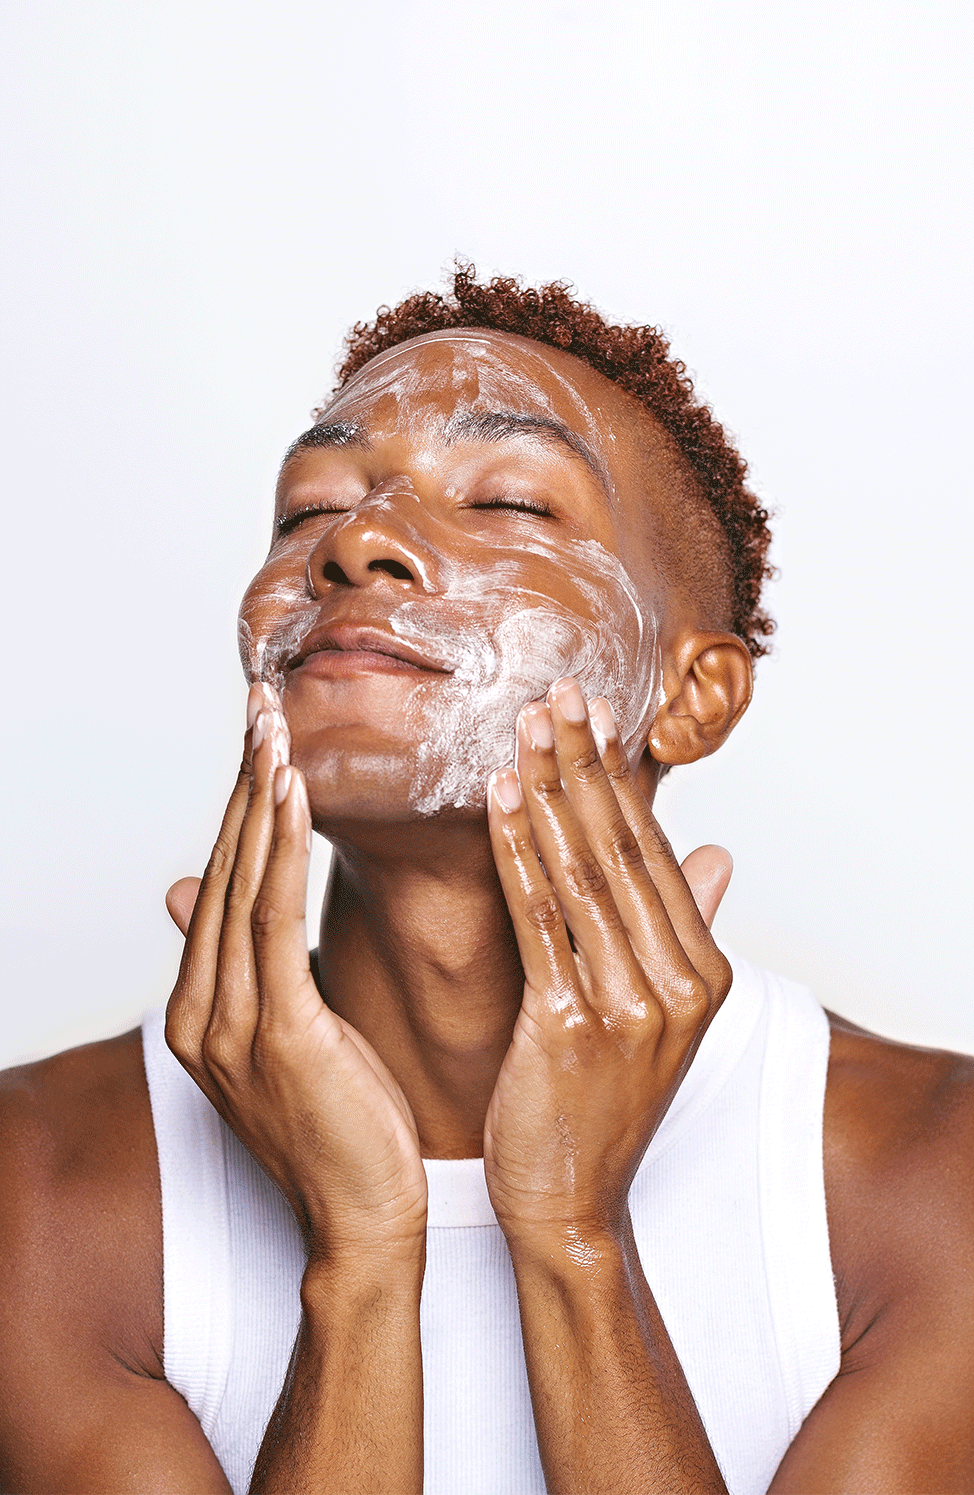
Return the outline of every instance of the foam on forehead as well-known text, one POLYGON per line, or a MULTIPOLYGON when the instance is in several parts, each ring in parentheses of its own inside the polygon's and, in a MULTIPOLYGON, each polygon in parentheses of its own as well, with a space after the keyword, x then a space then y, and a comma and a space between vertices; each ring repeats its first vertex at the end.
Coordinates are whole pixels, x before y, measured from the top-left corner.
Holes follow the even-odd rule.
POLYGON ((557 367, 557 351, 505 334, 468 329, 435 332, 377 354, 316 415, 321 421, 338 416, 345 406, 363 400, 390 399, 394 407, 396 424, 429 419, 433 413, 422 406, 451 393, 455 396, 452 408, 513 409, 559 420, 581 433, 608 469, 608 460, 616 439, 612 421, 588 400, 575 380, 557 367), (451 349, 452 358, 437 368, 422 356, 424 348, 443 344, 451 349))

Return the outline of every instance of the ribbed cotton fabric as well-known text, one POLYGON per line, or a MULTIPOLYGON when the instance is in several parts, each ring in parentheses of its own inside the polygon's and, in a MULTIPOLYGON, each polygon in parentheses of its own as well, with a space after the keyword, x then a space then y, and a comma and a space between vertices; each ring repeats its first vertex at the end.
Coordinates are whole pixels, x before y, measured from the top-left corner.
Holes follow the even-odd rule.
MULTIPOLYGON (((733 958, 735 980, 634 1180, 629 1202, 640 1256, 732 1495, 763 1493, 802 1422, 839 1369, 839 1328, 828 1242, 823 1175, 822 1118, 828 1051, 827 1018, 808 990, 733 958)), ((303 1254, 297 1226, 286 1202, 165 1047, 161 1011, 144 1021, 144 1047, 162 1180, 165 1292, 165 1368, 168 1379, 196 1413, 237 1495, 246 1491, 263 1433, 283 1384, 299 1320, 303 1254)), ((426 1495, 545 1495, 533 1422, 510 1257, 488 1199, 482 1160, 426 1161, 430 1192, 427 1264, 421 1306, 425 1409, 425 1482, 426 1495)))

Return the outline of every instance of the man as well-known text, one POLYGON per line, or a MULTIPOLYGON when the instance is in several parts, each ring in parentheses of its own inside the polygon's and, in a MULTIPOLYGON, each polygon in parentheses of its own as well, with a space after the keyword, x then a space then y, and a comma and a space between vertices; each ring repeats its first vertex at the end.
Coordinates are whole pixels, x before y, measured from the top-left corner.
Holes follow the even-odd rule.
POLYGON ((534 292, 460 271, 451 298, 417 297, 354 333, 338 390, 282 466, 273 546, 241 605, 241 649, 251 682, 244 761, 206 877, 171 889, 169 906, 188 939, 167 1016, 134 1033, 10 1074, 4 1093, 3 1480, 9 1491, 420 1491, 440 1491, 969 1490, 973 1483, 971 1065, 882 1041, 822 1014, 805 992, 723 956, 708 931, 731 871, 726 852, 702 847, 678 867, 650 809, 659 775, 717 749, 745 710, 768 622, 758 607, 768 534, 737 457, 651 330, 612 328, 557 286, 534 292), (312 826, 334 841, 337 859, 316 953, 307 955, 303 894, 312 826))

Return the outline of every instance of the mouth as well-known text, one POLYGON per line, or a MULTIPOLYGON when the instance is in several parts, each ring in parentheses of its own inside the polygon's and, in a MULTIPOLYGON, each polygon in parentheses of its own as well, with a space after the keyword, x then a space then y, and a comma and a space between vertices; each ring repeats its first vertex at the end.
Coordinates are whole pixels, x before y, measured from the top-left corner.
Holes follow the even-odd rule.
POLYGON ((374 626, 339 625, 333 624, 316 628, 302 641, 296 653, 286 661, 284 668, 287 674, 297 671, 323 678, 332 678, 363 673, 425 673, 449 675, 453 670, 441 660, 410 645, 394 635, 374 626))

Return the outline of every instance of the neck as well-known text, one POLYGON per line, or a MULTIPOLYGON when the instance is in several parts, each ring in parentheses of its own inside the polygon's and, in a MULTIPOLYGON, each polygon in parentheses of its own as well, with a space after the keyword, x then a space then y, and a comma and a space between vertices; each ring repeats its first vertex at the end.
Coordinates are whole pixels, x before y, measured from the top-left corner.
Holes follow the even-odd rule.
POLYGON ((416 1118, 423 1155, 433 1157, 482 1156, 484 1118, 501 1063, 509 1046, 522 995, 524 973, 494 865, 485 824, 474 822, 420 826, 415 835, 398 834, 394 848, 337 841, 333 875, 322 913, 319 961, 323 993, 330 1006, 368 1040, 402 1086, 416 1118))

